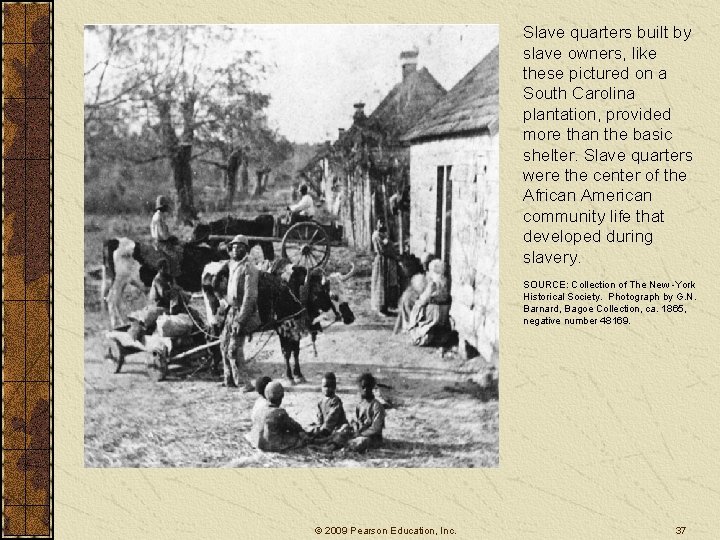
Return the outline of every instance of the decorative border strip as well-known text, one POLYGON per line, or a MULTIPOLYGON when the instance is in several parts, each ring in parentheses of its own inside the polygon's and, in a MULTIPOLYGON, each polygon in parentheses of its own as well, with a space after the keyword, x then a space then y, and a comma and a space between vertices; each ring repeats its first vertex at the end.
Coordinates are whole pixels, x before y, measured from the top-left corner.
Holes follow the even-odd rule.
POLYGON ((53 530, 53 467, 52 394, 53 369, 52 365, 53 279, 52 250, 53 224, 52 186, 53 170, 53 118, 52 64, 53 60, 53 11, 51 2, 20 3, 3 1, 2 30, 3 75, 2 80, 3 140, 2 303, 3 307, 2 400, 2 469, 3 537, 51 538, 53 530))

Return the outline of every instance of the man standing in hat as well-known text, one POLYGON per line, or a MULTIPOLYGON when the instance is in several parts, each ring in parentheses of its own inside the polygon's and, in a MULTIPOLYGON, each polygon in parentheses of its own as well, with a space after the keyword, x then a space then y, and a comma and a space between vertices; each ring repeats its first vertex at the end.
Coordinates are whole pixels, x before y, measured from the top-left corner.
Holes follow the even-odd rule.
POLYGON ((171 239, 170 229, 167 221, 168 217, 169 203, 166 197, 162 195, 157 197, 156 204, 156 210, 152 218, 151 225, 151 235, 156 244, 167 242, 171 239))
POLYGON ((228 264, 229 272, 227 291, 227 302, 229 307, 221 337, 221 350, 223 358, 224 372, 224 386, 229 387, 243 386, 243 390, 250 391, 255 389, 247 379, 243 384, 242 377, 248 375, 245 369, 244 346, 246 336, 251 334, 258 329, 261 324, 257 304, 259 271, 248 256, 249 248, 248 239, 242 235, 238 235, 233 238, 228 247, 231 259, 228 264))
POLYGON ((178 248, 178 241, 177 237, 170 234, 170 229, 168 224, 169 208, 169 201, 165 196, 159 195, 156 201, 156 209, 151 222, 151 234, 156 248, 165 255, 168 263, 170 274, 174 276, 178 275, 178 267, 181 254, 178 248))

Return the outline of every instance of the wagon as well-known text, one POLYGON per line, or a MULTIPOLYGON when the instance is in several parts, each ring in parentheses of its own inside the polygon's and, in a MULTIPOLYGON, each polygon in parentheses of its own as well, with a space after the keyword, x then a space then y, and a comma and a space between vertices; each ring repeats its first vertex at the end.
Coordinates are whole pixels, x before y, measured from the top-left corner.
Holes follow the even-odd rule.
POLYGON ((187 368, 199 363, 201 367, 210 363, 220 342, 200 328, 187 335, 178 337, 162 337, 156 333, 149 335, 144 335, 136 339, 129 333, 130 325, 126 325, 107 332, 106 336, 109 342, 105 357, 111 366, 114 373, 119 373, 125 364, 128 356, 140 353, 146 353, 145 364, 149 374, 157 381, 162 381, 176 368, 187 368))
MULTIPOLYGON (((332 225, 324 225, 314 220, 305 220, 288 226, 281 223, 276 224, 274 237, 246 236, 250 241, 281 242, 281 250, 282 256, 288 259, 296 266, 303 266, 309 269, 323 267, 329 261, 331 245, 338 245, 342 234, 342 228, 332 225)), ((233 235, 211 235, 208 239, 227 241, 232 239, 233 235)))

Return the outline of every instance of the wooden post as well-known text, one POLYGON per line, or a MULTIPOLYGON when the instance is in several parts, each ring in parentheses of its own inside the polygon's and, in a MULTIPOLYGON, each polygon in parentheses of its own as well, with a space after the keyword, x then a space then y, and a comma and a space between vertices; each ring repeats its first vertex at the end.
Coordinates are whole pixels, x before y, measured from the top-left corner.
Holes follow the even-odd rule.
POLYGON ((382 176, 382 185, 383 207, 384 221, 385 225, 388 230, 388 236, 390 232, 389 226, 390 227, 389 221, 388 206, 388 202, 386 190, 387 179, 387 175, 382 176))
POLYGON ((404 255, 404 229, 403 225, 404 217, 404 213, 401 207, 398 211, 399 218, 398 220, 399 226, 398 224, 399 247, 399 251, 400 255, 404 255))
POLYGON ((355 183, 352 180, 351 173, 348 173, 347 182, 348 180, 348 191, 350 195, 349 200, 349 212, 350 226, 352 231, 352 235, 353 247, 357 247, 356 217, 356 209, 355 205, 357 204, 356 189, 355 183))
POLYGON ((362 249, 367 249, 370 245, 371 236, 374 229, 372 220, 373 218, 372 191, 369 171, 366 170, 362 175, 363 181, 364 220, 361 239, 362 245, 362 249))

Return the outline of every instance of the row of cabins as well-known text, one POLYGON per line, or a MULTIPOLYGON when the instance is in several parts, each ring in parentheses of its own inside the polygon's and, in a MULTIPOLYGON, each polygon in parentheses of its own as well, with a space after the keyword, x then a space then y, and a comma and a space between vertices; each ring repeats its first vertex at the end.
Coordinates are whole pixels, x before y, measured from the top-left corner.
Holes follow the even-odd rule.
POLYGON ((499 298, 499 52, 497 46, 447 93, 426 68, 417 69, 417 51, 402 53, 402 79, 369 116, 365 116, 363 103, 356 104, 352 127, 340 131, 337 141, 325 144, 301 172, 324 198, 328 209, 343 226, 346 240, 358 249, 369 249, 374 224, 378 218, 385 219, 391 234, 403 250, 416 254, 430 252, 443 259, 449 266, 453 302, 451 312, 463 346, 470 345, 488 361, 496 363, 498 358, 499 298))

